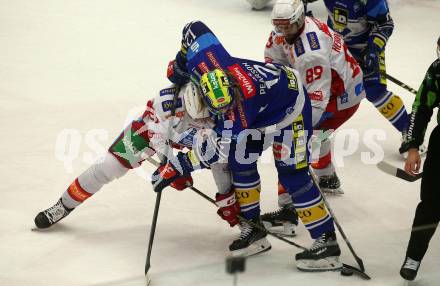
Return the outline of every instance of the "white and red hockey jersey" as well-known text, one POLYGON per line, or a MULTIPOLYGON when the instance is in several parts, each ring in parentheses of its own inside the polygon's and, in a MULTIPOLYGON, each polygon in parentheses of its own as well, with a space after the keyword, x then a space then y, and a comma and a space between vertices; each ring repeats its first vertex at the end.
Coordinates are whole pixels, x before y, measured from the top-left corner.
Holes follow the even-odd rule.
POLYGON ((192 119, 185 110, 185 103, 183 99, 184 87, 180 90, 176 103, 175 117, 171 117, 171 111, 173 104, 173 99, 176 87, 172 86, 161 90, 158 96, 148 101, 145 111, 141 119, 145 123, 145 127, 148 132, 148 136, 150 141, 150 145, 157 153, 162 154, 166 148, 166 144, 167 132, 171 126, 171 131, 170 138, 174 148, 181 148, 186 147, 191 149, 196 135, 203 135, 202 131, 213 127, 213 121, 209 118, 192 119), (173 120, 172 124, 169 120, 173 120))
POLYGON ((356 61, 350 53, 341 36, 332 30, 324 23, 312 17, 306 17, 303 30, 299 36, 294 40, 293 44, 287 43, 283 35, 273 31, 271 33, 265 49, 265 61, 290 66, 299 71, 312 103, 313 111, 313 127, 318 124, 323 114, 326 110, 331 97, 336 98, 337 110, 343 110, 355 106, 365 97, 365 93, 363 85, 363 75, 360 67, 356 61))

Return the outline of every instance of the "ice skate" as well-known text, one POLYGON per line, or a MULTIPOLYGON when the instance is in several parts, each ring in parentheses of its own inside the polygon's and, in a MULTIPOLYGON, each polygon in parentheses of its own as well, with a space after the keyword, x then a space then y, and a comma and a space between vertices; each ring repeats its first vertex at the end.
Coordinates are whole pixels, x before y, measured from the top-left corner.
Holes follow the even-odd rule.
POLYGON ((259 218, 255 218, 251 220, 250 219, 251 225, 244 221, 240 223, 240 227, 241 233, 238 239, 234 240, 229 247, 230 252, 231 251, 233 256, 249 256, 253 255, 267 251, 271 249, 271 245, 266 237, 266 232, 264 231, 264 227, 259 218))
POLYGON ((329 233, 324 233, 318 238, 314 242, 310 248, 300 253, 296 254, 295 258, 296 260, 296 265, 299 270, 312 272, 331 271, 340 270, 343 266, 339 259, 341 252, 338 244, 336 238, 336 234, 333 232, 329 233))
POLYGON ((261 220, 265 227, 267 229, 274 233, 277 233, 282 235, 291 237, 296 236, 296 228, 298 224, 298 216, 292 204, 284 206, 273 212, 266 213, 261 216, 261 220))
POLYGON ((319 186, 322 192, 329 194, 339 195, 344 194, 343 190, 341 188, 341 184, 339 179, 335 172, 334 174, 321 176, 319 178, 319 186))
POLYGON ((69 209, 64 206, 61 199, 59 199, 55 205, 41 212, 36 216, 34 220, 35 224, 38 229, 44 229, 48 228, 62 219, 68 215, 72 210, 73 209, 69 209))

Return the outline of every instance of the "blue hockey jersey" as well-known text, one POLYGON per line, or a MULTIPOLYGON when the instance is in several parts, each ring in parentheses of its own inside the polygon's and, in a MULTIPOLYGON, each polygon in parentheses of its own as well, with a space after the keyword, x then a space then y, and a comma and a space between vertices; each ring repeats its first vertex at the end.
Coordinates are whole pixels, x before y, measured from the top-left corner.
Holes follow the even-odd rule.
POLYGON ((387 0, 324 0, 325 5, 329 13, 328 24, 335 31, 343 35, 344 40, 354 55, 358 55, 360 51, 366 48, 373 48, 379 52, 383 50, 387 42, 393 31, 394 27, 393 21, 390 15, 387 0))
POLYGON ((243 129, 258 129, 264 132, 281 129, 289 125, 302 111, 305 105, 310 108, 310 103, 297 72, 288 67, 232 57, 225 49, 211 30, 203 22, 197 21, 186 25, 183 31, 182 46, 181 52, 185 57, 187 70, 198 79, 203 74, 215 68, 219 68, 229 72, 233 77, 240 88, 241 94, 241 100, 237 102, 235 108, 228 113, 226 118, 233 121, 232 131, 233 135, 238 135, 243 129))

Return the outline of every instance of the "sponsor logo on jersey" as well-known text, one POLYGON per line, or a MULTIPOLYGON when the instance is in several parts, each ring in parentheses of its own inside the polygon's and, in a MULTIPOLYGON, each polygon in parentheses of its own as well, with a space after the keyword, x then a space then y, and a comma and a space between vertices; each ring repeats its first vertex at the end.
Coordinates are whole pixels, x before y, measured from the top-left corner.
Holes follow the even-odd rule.
POLYGON ((244 71, 240 65, 236 64, 235 64, 229 67, 228 67, 228 68, 234 76, 235 78, 238 82, 240 86, 244 96, 247 99, 251 98, 256 95, 256 88, 254 84, 248 74, 244 71))
POLYGON ((349 13, 347 9, 339 8, 335 8, 333 14, 334 27, 337 32, 343 32, 346 27, 347 26, 349 13))
POLYGON ((242 105, 241 102, 238 102, 237 107, 239 114, 240 120, 243 128, 248 128, 248 124, 247 122, 245 113, 242 105))
MULTIPOLYGON (((161 103, 162 107, 162 108, 164 112, 171 111, 171 110, 173 106, 173 100, 166 100, 161 103)), ((176 109, 182 107, 182 101, 179 97, 176 102, 176 109)))
POLYGON ((170 163, 169 163, 162 167, 161 167, 160 171, 160 175, 165 179, 169 179, 177 175, 176 171, 170 163))
POLYGON ((310 32, 306 34, 308 40, 310 45, 311 50, 319 50, 321 48, 318 40, 318 36, 317 36, 316 32, 310 32))
POLYGON ((304 45, 301 38, 299 38, 294 42, 295 52, 297 57, 298 57, 304 54, 305 52, 305 50, 304 45))
POLYGON ((222 68, 215 56, 211 51, 208 51, 206 54, 208 58, 214 66, 215 67, 221 69, 222 69, 222 68))
POLYGON ((338 53, 341 52, 342 46, 342 36, 339 34, 335 33, 334 36, 334 40, 332 49, 338 53))
POLYGON ((282 68, 286 73, 288 81, 288 88, 294 90, 298 91, 298 81, 294 73, 287 67, 283 66, 282 68))
POLYGON ((323 101, 324 96, 322 91, 321 90, 317 90, 311 93, 308 93, 309 98, 312 100, 319 101, 323 101))
POLYGON ((171 95, 169 94, 174 95, 175 91, 175 88, 174 87, 170 88, 162 89, 160 92, 160 96, 171 95))
POLYGON ((209 72, 209 69, 207 65, 204 61, 203 61, 199 63, 198 66, 199 70, 203 73, 205 73, 209 72))

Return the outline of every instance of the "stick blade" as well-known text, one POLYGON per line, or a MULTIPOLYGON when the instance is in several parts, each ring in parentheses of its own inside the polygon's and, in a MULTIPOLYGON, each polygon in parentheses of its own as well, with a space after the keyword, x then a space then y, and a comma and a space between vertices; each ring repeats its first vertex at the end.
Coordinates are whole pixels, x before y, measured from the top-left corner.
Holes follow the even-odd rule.
POLYGON ((393 176, 404 180, 409 182, 413 182, 421 178, 422 177, 422 173, 417 174, 416 176, 412 176, 407 173, 403 170, 392 165, 384 161, 380 161, 377 165, 378 168, 384 172, 393 176))
POLYGON ((145 273, 145 286, 152 286, 152 282, 151 275, 149 273, 145 273))

